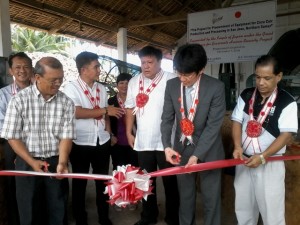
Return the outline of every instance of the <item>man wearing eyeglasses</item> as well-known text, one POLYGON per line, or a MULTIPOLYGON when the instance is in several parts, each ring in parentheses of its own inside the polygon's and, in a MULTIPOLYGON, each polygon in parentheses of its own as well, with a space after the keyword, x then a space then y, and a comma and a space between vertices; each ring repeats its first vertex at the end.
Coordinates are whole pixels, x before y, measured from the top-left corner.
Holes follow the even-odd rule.
MULTIPOLYGON (((23 52, 19 52, 17 53, 13 53, 9 56, 8 61, 9 69, 9 73, 13 78, 13 83, 0 89, 0 134, 2 129, 5 116, 8 104, 11 98, 24 88, 28 87, 31 83, 31 79, 33 76, 32 60, 28 55, 23 52)), ((8 222, 11 225, 19 225, 19 218, 17 205, 16 198, 15 181, 15 177, 6 177, 6 184, 5 189, 7 206, 8 222)), ((14 170, 15 168, 14 159, 15 161, 16 155, 14 151, 13 151, 8 143, 5 139, 1 138, 0 143, 3 147, 4 151, 5 165, 5 170, 14 170)))
MULTIPOLYGON (((75 110, 73 102, 59 90, 64 74, 62 65, 56 58, 50 57, 44 57, 37 62, 35 68, 35 75, 36 83, 26 88, 14 96, 9 102, 1 134, 1 137, 7 139, 10 145, 17 155, 15 162, 15 170, 43 172, 64 173, 68 173, 68 158, 72 145, 72 141, 75 137, 74 126, 74 112, 75 110)), ((46 212, 47 215, 45 223, 51 225, 62 225, 64 220, 66 201, 68 193, 68 180, 41 176, 21 176, 16 178, 16 195, 17 199, 21 225, 26 225, 33 224, 39 215, 46 212), (41 199, 44 200, 44 208, 37 205, 41 199)))
MULTIPOLYGON (((183 166, 186 168, 201 162, 207 162, 224 159, 224 154, 220 130, 223 120, 226 106, 225 103, 224 84, 216 79, 204 74, 207 58, 204 48, 198 44, 187 44, 179 48, 174 57, 174 69, 177 71, 178 77, 167 82, 165 93, 161 127, 162 139, 165 151, 166 160, 172 164, 183 166), (171 138, 173 120, 177 121, 174 145, 172 145, 171 138)), ((204 225, 221 225, 221 169, 216 170, 204 171, 199 174, 204 215, 204 225)), ((196 173, 188 173, 177 175, 178 186, 180 199, 180 206, 179 215, 180 225, 195 225, 196 223, 196 173)))

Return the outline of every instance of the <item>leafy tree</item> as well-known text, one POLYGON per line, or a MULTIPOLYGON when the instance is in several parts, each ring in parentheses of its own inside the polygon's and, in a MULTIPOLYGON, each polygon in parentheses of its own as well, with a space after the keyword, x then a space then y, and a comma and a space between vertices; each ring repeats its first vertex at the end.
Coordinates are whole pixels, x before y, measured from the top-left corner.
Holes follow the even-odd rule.
POLYGON ((70 56, 69 55, 66 49, 70 47, 71 40, 68 38, 62 36, 52 35, 47 34, 49 33, 34 30, 27 28, 21 27, 17 25, 12 25, 12 49, 13 51, 36 52, 59 53, 66 56, 70 56))

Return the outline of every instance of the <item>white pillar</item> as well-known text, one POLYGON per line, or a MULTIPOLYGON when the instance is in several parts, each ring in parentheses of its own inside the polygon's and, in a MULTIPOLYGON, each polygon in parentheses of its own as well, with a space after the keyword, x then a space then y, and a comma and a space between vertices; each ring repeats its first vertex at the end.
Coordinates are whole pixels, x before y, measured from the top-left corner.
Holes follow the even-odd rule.
MULTIPOLYGON (((0 0, 0 57, 8 57, 12 50, 11 49, 11 34, 10 25, 9 4, 9 0, 0 0)), ((12 77, 8 75, 8 68, 7 64, 4 59, 5 58, 1 58, 0 61, 0 87, 5 85, 12 82, 12 77)))
POLYGON ((0 56, 8 57, 11 52, 11 35, 10 24, 9 5, 9 0, 1 0, 0 3, 0 56))
POLYGON ((119 30, 117 36, 117 43, 118 55, 118 59, 126 62, 127 60, 127 29, 125 28, 119 28, 119 30))

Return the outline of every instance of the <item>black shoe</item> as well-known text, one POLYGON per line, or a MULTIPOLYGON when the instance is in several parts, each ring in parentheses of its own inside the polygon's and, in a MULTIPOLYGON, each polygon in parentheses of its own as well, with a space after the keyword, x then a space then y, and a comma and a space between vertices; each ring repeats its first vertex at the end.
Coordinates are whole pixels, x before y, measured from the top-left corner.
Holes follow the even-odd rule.
POLYGON ((104 225, 113 225, 110 219, 102 219, 104 220, 99 220, 99 224, 104 225))
POLYGON ((166 220, 166 224, 169 225, 179 225, 179 222, 172 222, 168 221, 168 223, 166 220))
POLYGON ((166 224, 169 225, 179 225, 179 221, 174 221, 165 219, 166 224))
POLYGON ((157 221, 150 221, 142 219, 140 220, 133 225, 153 225, 157 223, 157 221))

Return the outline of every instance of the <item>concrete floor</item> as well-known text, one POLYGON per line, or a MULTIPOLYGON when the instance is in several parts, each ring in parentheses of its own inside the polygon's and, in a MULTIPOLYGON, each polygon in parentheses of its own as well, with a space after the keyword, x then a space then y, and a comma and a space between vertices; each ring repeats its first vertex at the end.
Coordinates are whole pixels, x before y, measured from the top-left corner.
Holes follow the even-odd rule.
MULTIPOLYGON (((132 225, 140 219, 140 215, 142 206, 139 202, 138 207, 135 211, 131 211, 128 209, 124 209, 120 212, 115 210, 111 205, 110 207, 110 218, 114 225, 132 225)), ((97 217, 98 219, 95 200, 95 188, 94 181, 88 181, 86 199, 86 203, 88 215, 88 221, 89 225, 97 225, 97 217)), ((159 176, 157 179, 157 185, 159 212, 159 216, 157 225, 165 225, 164 219, 164 198, 162 180, 159 176)), ((230 210, 223 207, 222 214, 222 225, 232 225, 237 224, 235 216, 231 208, 230 210)), ((201 197, 200 192, 197 198, 197 206, 196 225, 203 225, 203 219, 201 207, 201 197)), ((75 223, 72 215, 71 206, 71 202, 69 202, 69 225, 75 225, 75 223)))
MULTIPOLYGON (((119 212, 119 211, 114 210, 113 206, 110 206, 110 218, 114 225, 132 225, 140 219, 140 215, 142 207, 142 203, 139 203, 137 209, 133 211, 132 211, 127 208, 119 212)), ((97 225, 97 219, 98 217, 96 208, 95 197, 95 186, 93 181, 88 181, 86 200, 87 209, 88 215, 88 224, 91 225, 97 225)), ((161 179, 162 178, 158 178, 158 200, 159 210, 160 212, 157 225, 164 225, 166 224, 163 219, 164 215, 164 196, 161 194, 163 190, 161 179)), ((70 212, 69 219, 69 225, 75 225, 75 223, 72 215, 71 214, 71 202, 69 205, 70 212)))

